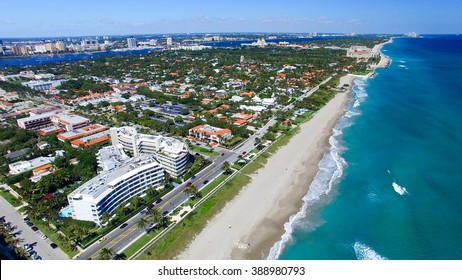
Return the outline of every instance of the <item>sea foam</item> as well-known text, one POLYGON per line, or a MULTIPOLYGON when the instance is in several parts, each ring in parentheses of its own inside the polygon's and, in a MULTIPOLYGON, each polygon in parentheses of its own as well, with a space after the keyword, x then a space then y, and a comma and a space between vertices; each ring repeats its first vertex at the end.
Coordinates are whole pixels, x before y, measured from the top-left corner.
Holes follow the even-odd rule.
POLYGON ((383 257, 370 247, 363 243, 359 242, 355 242, 353 246, 354 252, 355 250, 356 258, 359 260, 387 260, 387 258, 383 257))
MULTIPOLYGON (((339 120, 333 130, 333 134, 329 139, 330 148, 318 164, 319 170, 309 187, 307 194, 303 198, 303 204, 299 212, 289 218, 289 221, 284 224, 285 231, 280 240, 273 245, 267 257, 268 260, 278 259, 287 245, 292 241, 292 236, 295 229, 302 224, 310 208, 314 205, 319 202, 321 198, 329 194, 343 174, 344 168, 347 164, 340 154, 346 149, 341 145, 340 138, 345 128, 350 126, 352 122, 351 117, 360 114, 357 108, 353 108, 353 104, 349 104, 344 115, 339 120)), ((353 93, 355 100, 363 99, 368 96, 365 92, 365 80, 356 78, 353 93)))

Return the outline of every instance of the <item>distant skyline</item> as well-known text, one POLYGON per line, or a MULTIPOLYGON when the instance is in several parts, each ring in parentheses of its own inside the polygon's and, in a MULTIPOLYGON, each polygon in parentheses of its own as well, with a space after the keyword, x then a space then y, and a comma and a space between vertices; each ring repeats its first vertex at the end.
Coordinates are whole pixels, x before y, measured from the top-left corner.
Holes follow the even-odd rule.
POLYGON ((0 13, 0 38, 21 37, 46 37, 143 34, 248 32, 283 32, 306 33, 310 32, 329 33, 359 33, 399 34, 411 32, 426 34, 439 34, 462 33, 462 18, 460 14, 462 7, 462 0, 443 0, 439 1, 429 0, 394 0, 380 1, 352 0, 348 1, 340 0, 321 1, 305 0, 245 0, 222 1, 216 0, 194 0, 150 1, 146 0, 124 1, 118 0, 108 1, 104 0, 96 1, 81 0, 77 1, 36 1, 24 0, 19 2, 4 1, 0 13))

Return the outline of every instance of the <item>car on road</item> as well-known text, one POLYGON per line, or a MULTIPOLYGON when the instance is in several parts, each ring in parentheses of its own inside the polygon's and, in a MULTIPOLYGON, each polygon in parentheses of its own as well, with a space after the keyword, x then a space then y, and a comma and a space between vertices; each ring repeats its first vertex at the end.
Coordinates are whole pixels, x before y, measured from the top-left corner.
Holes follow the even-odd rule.
POLYGON ((38 231, 38 228, 36 226, 32 226, 31 229, 34 231, 38 231))
POLYGON ((247 152, 245 151, 243 151, 242 154, 243 155, 247 154, 247 152))
POLYGON ((163 200, 160 198, 156 200, 155 203, 158 204, 162 202, 163 200))
POLYGON ((203 181, 203 184, 207 184, 209 181, 210 180, 207 180, 203 181))
POLYGON ((58 247, 57 244, 53 243, 51 243, 50 246, 51 248, 56 249, 58 247))
POLYGON ((163 211, 162 214, 162 216, 166 217, 164 216, 168 215, 169 211, 163 211))
POLYGON ((45 240, 46 238, 47 240, 47 236, 44 234, 42 234, 41 237, 41 239, 45 240))
POLYGON ((106 237, 103 237, 99 239, 98 242, 99 243, 101 243, 105 241, 106 239, 106 237))
POLYGON ((192 182, 188 182, 186 185, 186 187, 188 187, 192 185, 192 182))
POLYGON ((224 156, 225 154, 226 153, 221 153, 221 156, 224 156))
POLYGON ((120 227, 120 229, 122 229, 128 226, 128 224, 127 223, 123 223, 120 227))
POLYGON ((140 213, 140 215, 146 215, 147 214, 147 210, 142 210, 140 213))
POLYGON ((190 179, 195 179, 197 177, 194 175, 190 177, 192 178, 190 179))

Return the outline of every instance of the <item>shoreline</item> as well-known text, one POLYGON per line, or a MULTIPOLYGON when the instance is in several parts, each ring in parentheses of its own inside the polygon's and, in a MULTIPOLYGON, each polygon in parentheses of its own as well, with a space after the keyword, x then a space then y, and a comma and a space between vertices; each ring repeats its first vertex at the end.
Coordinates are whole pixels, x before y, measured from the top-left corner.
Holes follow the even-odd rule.
POLYGON ((267 164, 252 175, 252 180, 233 200, 228 203, 220 213, 216 215, 196 237, 184 252, 179 255, 177 259, 261 259, 267 255, 270 249, 281 237, 284 232, 284 225, 290 217, 299 211, 303 202, 301 198, 307 193, 310 184, 316 175, 319 169, 318 165, 329 145, 328 141, 338 120, 344 113, 345 106, 349 99, 353 81, 355 78, 352 74, 343 77, 339 85, 348 84, 348 89, 339 93, 314 115, 312 119, 300 125, 300 132, 293 137, 288 144, 282 147, 268 159, 267 164))

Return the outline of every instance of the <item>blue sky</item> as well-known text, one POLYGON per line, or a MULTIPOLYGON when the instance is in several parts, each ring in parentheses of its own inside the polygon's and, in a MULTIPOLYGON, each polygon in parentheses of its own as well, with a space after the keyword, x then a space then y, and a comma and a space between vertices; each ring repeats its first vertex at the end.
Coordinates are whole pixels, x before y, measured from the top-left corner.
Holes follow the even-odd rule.
POLYGON ((150 0, 114 1, 100 0, 49 0, 37 1, 23 0, 21 1, 3 1, 0 12, 0 38, 13 37, 67 36, 147 34, 245 32, 305 32, 406 33, 410 32, 427 33, 462 33, 462 0, 328 0, 219 0, 150 0))

